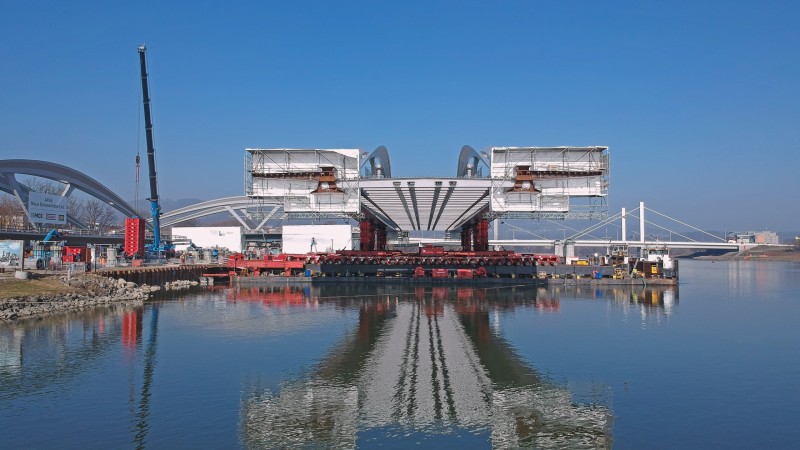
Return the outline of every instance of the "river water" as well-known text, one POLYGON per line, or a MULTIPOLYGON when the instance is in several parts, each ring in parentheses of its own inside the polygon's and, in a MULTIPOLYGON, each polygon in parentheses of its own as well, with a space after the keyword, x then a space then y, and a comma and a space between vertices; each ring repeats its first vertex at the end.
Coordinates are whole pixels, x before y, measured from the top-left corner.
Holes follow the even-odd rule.
POLYGON ((800 265, 791 263, 682 261, 679 288, 619 287, 605 289, 566 287, 402 285, 355 283, 328 285, 280 285, 233 289, 225 287, 202 288, 153 300, 140 308, 97 309, 0 326, 0 448, 373 448, 404 448, 412 445, 441 448, 533 447, 538 448, 800 448, 800 330, 800 265))

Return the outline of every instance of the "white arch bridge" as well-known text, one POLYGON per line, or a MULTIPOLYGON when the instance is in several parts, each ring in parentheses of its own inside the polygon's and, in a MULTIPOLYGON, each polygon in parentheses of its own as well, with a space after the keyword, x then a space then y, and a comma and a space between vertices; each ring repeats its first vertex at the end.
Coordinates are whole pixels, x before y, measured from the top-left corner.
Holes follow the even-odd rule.
MULTIPOLYGON (((73 168, 50 162, 37 160, 10 159, 8 160, 0 160, 0 190, 16 197, 20 203, 26 215, 30 217, 28 209, 30 188, 16 178, 18 174, 28 175, 48 179, 62 184, 60 196, 67 197, 77 189, 102 201, 118 211, 127 217, 142 217, 128 203, 104 185, 93 178, 73 168)), ((69 224, 84 229, 89 227, 68 213, 66 219, 69 224)))

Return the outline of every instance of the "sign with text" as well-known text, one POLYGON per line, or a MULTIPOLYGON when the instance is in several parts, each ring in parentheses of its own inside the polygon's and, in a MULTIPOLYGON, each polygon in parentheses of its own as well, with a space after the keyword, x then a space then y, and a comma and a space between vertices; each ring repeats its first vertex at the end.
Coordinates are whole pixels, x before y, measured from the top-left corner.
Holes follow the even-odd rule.
POLYGON ((17 240, 0 240, 0 267, 13 267, 21 265, 23 254, 23 241, 17 240))
POLYGON ((67 212, 67 197, 57 195, 37 193, 38 192, 29 192, 28 210, 31 222, 36 223, 65 224, 67 212))

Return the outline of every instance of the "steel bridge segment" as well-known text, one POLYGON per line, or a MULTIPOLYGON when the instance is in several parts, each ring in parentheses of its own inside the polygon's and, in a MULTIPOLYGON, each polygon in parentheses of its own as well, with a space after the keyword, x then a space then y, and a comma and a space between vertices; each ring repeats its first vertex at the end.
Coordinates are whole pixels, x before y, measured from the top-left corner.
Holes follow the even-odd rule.
POLYGON ((251 226, 240 216, 235 211, 245 210, 245 218, 255 218, 247 211, 255 207, 272 206, 268 217, 272 217, 276 213, 275 208, 282 208, 282 203, 275 200, 256 199, 246 196, 237 196, 216 199, 198 203, 161 214, 161 226, 171 226, 184 221, 220 213, 226 212, 234 216, 240 223, 244 222, 249 230, 255 230, 260 228, 264 222, 251 226))
MULTIPOLYGON (((85 174, 76 170, 59 164, 37 160, 9 159, 11 160, 0 160, 0 189, 16 196, 27 213, 28 195, 29 189, 16 180, 16 174, 24 174, 48 179, 66 184, 63 193, 68 196, 76 188, 106 203, 127 217, 142 217, 127 202, 101 183, 85 174)), ((86 226, 72 216, 70 223, 86 229, 86 226)))
POLYGON ((364 210, 369 213, 368 215, 373 217, 381 222, 388 227, 399 232, 400 228, 378 204, 374 202, 366 192, 362 190, 361 196, 369 205, 362 203, 364 210))
POLYGON ((363 160, 359 169, 361 173, 368 164, 369 166, 371 175, 375 177, 376 169, 380 169, 383 178, 391 178, 391 165, 388 151, 385 146, 379 146, 363 160))
POLYGON ((394 223, 398 230, 406 231, 417 230, 460 231, 460 227, 486 212, 489 207, 489 192, 492 180, 483 178, 435 178, 395 179, 366 178, 359 181, 362 197, 362 207, 377 218, 387 217, 390 221, 386 225, 394 223), (448 188, 445 194, 441 195, 444 187, 448 188), (426 224, 422 218, 428 219, 426 224))
POLYGON ((489 159, 485 152, 479 154, 473 147, 466 145, 463 146, 459 156, 457 171, 457 177, 471 177, 475 176, 475 171, 480 163, 482 163, 486 166, 487 170, 491 168, 489 159))

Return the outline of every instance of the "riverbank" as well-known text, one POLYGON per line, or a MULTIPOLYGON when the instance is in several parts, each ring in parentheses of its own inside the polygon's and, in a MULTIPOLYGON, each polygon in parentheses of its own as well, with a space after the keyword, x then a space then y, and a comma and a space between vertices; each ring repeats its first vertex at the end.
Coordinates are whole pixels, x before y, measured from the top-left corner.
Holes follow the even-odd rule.
MULTIPOLYGON (((30 274, 30 278, 25 280, 8 277, 0 278, 0 322, 41 316, 59 312, 79 310, 96 306, 140 304, 154 293, 163 288, 159 286, 138 285, 133 282, 90 274, 82 274, 69 276, 62 274, 30 274)), ((181 289, 197 285, 197 282, 177 281, 165 284, 164 289, 181 289)))
POLYGON ((732 252, 721 255, 711 256, 701 256, 692 258, 698 260, 723 261, 752 260, 770 261, 783 262, 800 262, 800 249, 797 247, 784 247, 762 246, 759 246, 739 252, 732 252))

